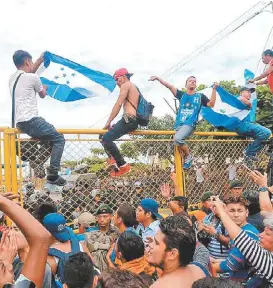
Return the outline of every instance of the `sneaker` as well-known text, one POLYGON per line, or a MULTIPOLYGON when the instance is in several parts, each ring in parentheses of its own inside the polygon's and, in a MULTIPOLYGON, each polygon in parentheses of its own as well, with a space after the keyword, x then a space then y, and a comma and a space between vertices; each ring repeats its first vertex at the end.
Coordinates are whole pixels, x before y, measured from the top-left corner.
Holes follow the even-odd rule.
POLYGON ((120 170, 116 171, 115 170, 111 172, 111 177, 119 177, 125 174, 130 172, 131 170, 131 166, 129 164, 125 164, 124 166, 119 167, 119 169, 120 170))
POLYGON ((243 152, 244 158, 249 158, 251 160, 256 162, 259 161, 259 158, 255 157, 257 156, 247 154, 245 151, 243 152))
POLYGON ((67 182, 65 179, 58 175, 56 179, 54 176, 47 176, 47 181, 50 185, 51 184, 59 186, 64 186, 68 183, 67 182))
POLYGON ((112 156, 110 159, 109 157, 106 161, 107 163, 106 170, 111 170, 117 167, 117 165, 115 160, 112 156))
POLYGON ((193 158, 190 154, 185 160, 184 162, 183 169, 187 169, 186 170, 190 168, 192 166, 193 158))

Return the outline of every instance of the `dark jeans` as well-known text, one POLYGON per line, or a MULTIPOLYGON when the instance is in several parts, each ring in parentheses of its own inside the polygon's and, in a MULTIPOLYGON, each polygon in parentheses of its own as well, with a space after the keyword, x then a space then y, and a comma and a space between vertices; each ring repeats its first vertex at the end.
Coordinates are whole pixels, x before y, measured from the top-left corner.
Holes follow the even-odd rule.
POLYGON ((124 118, 123 118, 117 122, 113 127, 112 129, 107 132, 103 137, 102 135, 102 144, 107 154, 107 155, 111 156, 115 159, 118 166, 119 167, 125 164, 126 163, 119 150, 115 143, 113 142, 122 136, 137 129, 138 128, 138 124, 136 118, 128 118, 128 123, 125 122, 124 118))
POLYGON ((32 120, 17 123, 17 127, 23 132, 35 139, 38 139, 45 142, 49 142, 52 146, 51 157, 50 162, 50 166, 48 170, 48 175, 56 175, 60 169, 60 163, 64 148, 65 142, 64 136, 56 131, 55 127, 47 122, 41 117, 35 117, 31 119, 32 120))

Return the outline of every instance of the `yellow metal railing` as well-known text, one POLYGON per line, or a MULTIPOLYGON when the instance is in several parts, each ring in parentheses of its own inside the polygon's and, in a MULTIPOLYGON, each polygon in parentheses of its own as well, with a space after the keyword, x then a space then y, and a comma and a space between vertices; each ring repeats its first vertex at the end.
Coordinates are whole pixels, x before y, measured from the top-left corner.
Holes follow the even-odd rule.
MULTIPOLYGON (((192 138, 187 141, 197 164, 200 158, 208 157, 208 161, 203 163, 206 168, 206 179, 201 184, 196 181, 195 168, 183 172, 181 158, 178 149, 174 148, 172 138, 174 131, 162 131, 140 130, 131 133, 134 137, 118 140, 119 145, 129 152, 139 151, 142 158, 151 155, 155 158, 143 166, 143 161, 136 157, 132 162, 132 172, 120 179, 113 179, 105 172, 102 163, 106 156, 102 151, 96 157, 90 156, 93 148, 99 149, 99 135, 107 132, 103 129, 59 129, 58 131, 66 136, 66 144, 63 156, 63 165, 73 165, 65 163, 87 163, 89 168, 84 172, 77 172, 71 176, 74 187, 68 192, 63 193, 60 200, 55 200, 62 205, 64 210, 75 209, 80 205, 80 209, 95 209, 87 205, 93 205, 93 191, 97 185, 94 181, 99 181, 98 187, 104 194, 104 201, 107 201, 115 207, 123 201, 133 201, 135 195, 126 191, 132 189, 133 182, 143 182, 149 194, 144 196, 152 197, 158 200, 162 208, 167 206, 160 194, 160 186, 165 182, 169 182, 170 164, 174 163, 179 187, 182 195, 189 197, 190 203, 199 203, 200 195, 205 191, 211 190, 217 193, 224 193, 226 186, 229 181, 226 170, 226 158, 239 159, 245 147, 249 144, 248 140, 233 139, 238 135, 236 133, 218 132, 195 132, 192 138), (111 181, 115 181, 116 191, 110 194, 105 190, 111 181), (96 165, 103 168, 93 172, 96 165), (156 159, 157 153, 161 162, 157 164, 156 159), (123 145, 127 143, 135 145, 123 145)), ((21 161, 21 149, 24 143, 37 143, 19 132, 18 129, 0 128, 1 147, 0 160, 4 165, 4 169, 0 171, 0 184, 8 191, 22 194, 22 187, 28 182, 33 182, 37 190, 44 190, 44 179, 40 179, 30 176, 26 168, 21 161)), ((238 167, 238 177, 243 180, 246 172, 238 167)), ((252 184, 246 182, 245 187, 250 189, 252 184)), ((266 156, 262 153, 261 159, 266 162, 266 156)), ((32 197, 27 201, 33 201, 32 197)))

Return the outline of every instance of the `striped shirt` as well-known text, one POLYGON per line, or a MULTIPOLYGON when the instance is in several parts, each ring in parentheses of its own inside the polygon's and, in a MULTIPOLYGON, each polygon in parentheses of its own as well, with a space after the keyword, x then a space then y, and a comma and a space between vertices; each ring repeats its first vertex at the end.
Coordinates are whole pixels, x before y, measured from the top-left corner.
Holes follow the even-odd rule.
POLYGON ((270 252, 264 249, 260 246, 258 242, 252 239, 243 231, 242 231, 235 237, 234 241, 235 245, 254 268, 256 268, 260 274, 264 276, 269 282, 270 283, 270 287, 273 287, 273 253, 270 252))
MULTIPOLYGON (((212 257, 216 259, 225 259, 227 258, 229 249, 218 241, 218 240, 214 238, 213 237, 207 247, 211 256, 212 257)), ((216 230, 216 232, 222 235, 223 234, 225 235, 223 236, 228 236, 226 229, 222 229, 222 225, 219 219, 212 213, 210 213, 210 214, 206 216, 203 222, 206 224, 212 224, 216 230)))

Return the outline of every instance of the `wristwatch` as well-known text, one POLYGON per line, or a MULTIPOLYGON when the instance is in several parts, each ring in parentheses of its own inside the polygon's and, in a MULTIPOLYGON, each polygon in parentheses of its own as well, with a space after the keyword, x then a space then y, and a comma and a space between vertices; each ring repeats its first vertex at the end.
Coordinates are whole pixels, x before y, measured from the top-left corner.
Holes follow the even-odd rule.
POLYGON ((268 190, 268 188, 266 187, 259 187, 258 191, 261 192, 267 192, 268 190))

